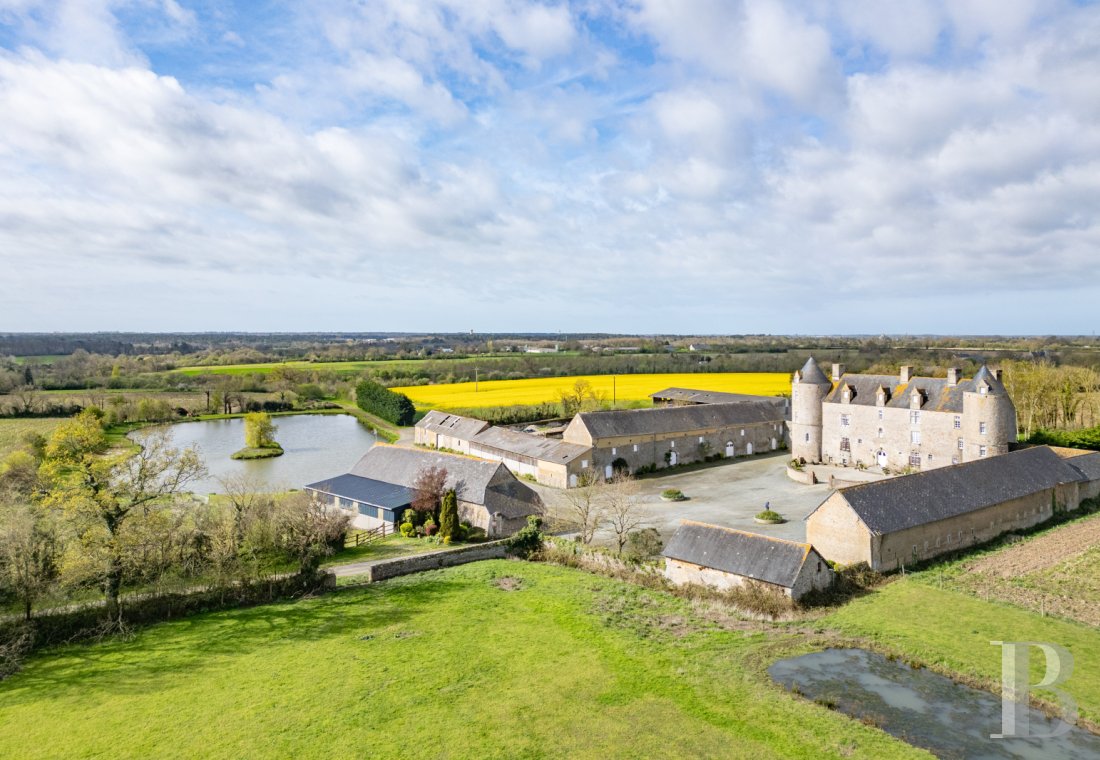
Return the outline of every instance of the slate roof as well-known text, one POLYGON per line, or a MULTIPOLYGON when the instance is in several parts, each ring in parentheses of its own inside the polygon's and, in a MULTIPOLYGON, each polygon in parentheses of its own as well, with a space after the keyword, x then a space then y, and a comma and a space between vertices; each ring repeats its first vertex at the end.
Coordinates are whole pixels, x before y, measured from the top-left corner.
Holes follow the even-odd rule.
POLYGON ((1006 394, 1004 387, 984 365, 973 378, 960 380, 956 386, 949 386, 947 378, 912 377, 908 383, 901 383, 899 375, 877 375, 845 373, 825 397, 824 402, 842 404, 844 389, 849 386, 852 390, 850 405, 876 406, 878 388, 884 388, 889 395, 885 407, 900 408, 910 408, 910 395, 915 388, 922 392, 924 399, 921 409, 927 411, 963 413, 963 394, 967 392, 977 392, 978 384, 983 381, 990 386, 990 394, 1006 394))
POLYGON ((671 406, 647 409, 602 411, 582 413, 578 415, 594 439, 611 437, 679 433, 689 433, 705 429, 728 427, 743 424, 770 423, 780 423, 784 421, 784 411, 771 405, 734 403, 730 404, 704 404, 681 406, 671 406))
POLYGON ((514 518, 543 512, 543 504, 538 494, 515 478, 502 463, 431 450, 406 448, 376 443, 353 467, 350 474, 413 488, 420 471, 432 467, 441 467, 447 470, 446 488, 455 490, 459 499, 469 503, 485 506, 490 513, 501 512, 506 518, 514 518))
POLYGON ((1046 490, 1060 484, 1082 481, 1082 475, 1047 446, 1039 446, 957 465, 939 468, 919 473, 842 488, 837 491, 872 533, 881 535, 947 519, 1046 490))
POLYGON ((488 422, 473 418, 459 416, 436 410, 430 410, 414 427, 425 429, 435 433, 452 436, 462 440, 469 440, 489 426, 488 422))
POLYGON ((730 403, 756 403, 781 406, 786 406, 787 399, 782 397, 720 392, 673 387, 651 394, 649 398, 701 404, 730 403))
POLYGON ((1077 456, 1063 457, 1064 461, 1080 473, 1084 479, 1091 482, 1096 481, 1100 481, 1100 452, 1085 451, 1081 450, 1077 456))
POLYGON ((530 434, 499 427, 490 427, 470 440, 471 446, 486 447, 504 453, 511 453, 544 461, 564 464, 590 452, 590 447, 547 438, 543 436, 530 434))
POLYGON ((799 372, 802 383, 821 385, 831 385, 831 382, 822 371, 812 356, 806 362, 799 372))
POLYGON ((788 588, 792 587, 812 549, 811 545, 708 524, 684 520, 661 553, 666 557, 762 581, 788 588))
POLYGON ((350 474, 343 474, 330 479, 306 485, 304 488, 349 499, 390 510, 399 510, 410 505, 415 494, 413 489, 395 484, 350 474))

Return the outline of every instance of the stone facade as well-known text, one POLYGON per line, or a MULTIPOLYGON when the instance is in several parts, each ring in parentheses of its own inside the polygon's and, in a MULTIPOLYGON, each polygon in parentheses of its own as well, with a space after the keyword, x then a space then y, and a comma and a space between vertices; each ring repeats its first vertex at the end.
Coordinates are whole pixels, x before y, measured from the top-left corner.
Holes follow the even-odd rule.
POLYGON ((685 406, 621 412, 598 412, 577 415, 565 430, 564 441, 591 447, 591 461, 582 460, 581 470, 592 468, 600 476, 611 477, 616 461, 623 460, 630 473, 644 467, 664 468, 703 460, 716 455, 728 459, 773 451, 786 447, 786 426, 782 410, 774 406, 746 406, 730 404, 685 406), (706 409, 715 410, 721 407, 734 407, 728 411, 698 419, 685 415, 666 425, 654 415, 706 409), (603 419, 604 415, 641 415, 629 418, 603 419))
POLYGON ((945 553, 984 543, 1006 532, 1028 528, 1050 519, 1055 512, 1075 509, 1098 482, 1079 469, 1064 464, 1048 447, 1036 447, 999 457, 842 489, 831 494, 807 519, 806 537, 827 559, 847 566, 864 562, 877 571, 887 571, 921 562, 945 553))
POLYGON ((692 584, 706 586, 722 591, 740 587, 752 580, 789 597, 797 601, 812 590, 829 588, 834 579, 834 575, 826 562, 820 557, 814 558, 813 562, 807 564, 791 587, 780 585, 684 561, 665 557, 665 577, 675 585, 692 584))
POLYGON ((909 368, 904 366, 898 376, 859 375, 845 374, 841 365, 834 365, 831 380, 825 378, 811 358, 792 381, 792 456, 812 462, 857 466, 877 466, 896 471, 931 469, 1004 454, 1016 440, 1016 411, 997 374, 983 367, 973 379, 962 379, 956 369, 949 370, 947 378, 912 377, 909 368))

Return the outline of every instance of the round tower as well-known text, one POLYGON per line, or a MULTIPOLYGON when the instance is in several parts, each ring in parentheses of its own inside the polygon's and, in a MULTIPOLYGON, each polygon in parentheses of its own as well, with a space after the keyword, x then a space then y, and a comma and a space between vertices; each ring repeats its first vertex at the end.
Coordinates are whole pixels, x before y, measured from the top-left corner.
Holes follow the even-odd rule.
POLYGON ((963 418, 962 422, 963 452, 962 462, 1008 453, 1009 445, 1017 440, 1017 421, 1015 407, 998 374, 983 366, 976 374, 963 394, 963 418))
POLYGON ((794 374, 792 382, 791 411, 791 452, 793 458, 801 458, 811 462, 820 462, 822 449, 822 426, 823 414, 822 403, 833 386, 811 356, 802 368, 794 374))

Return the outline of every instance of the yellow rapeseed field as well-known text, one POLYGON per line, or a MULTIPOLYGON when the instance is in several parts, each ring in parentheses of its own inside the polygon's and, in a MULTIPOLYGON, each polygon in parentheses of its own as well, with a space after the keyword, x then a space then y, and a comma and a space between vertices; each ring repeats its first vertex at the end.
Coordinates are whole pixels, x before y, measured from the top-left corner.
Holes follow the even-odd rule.
POLYGON ((762 395, 776 395, 790 392, 790 376, 785 373, 670 373, 588 376, 574 376, 479 382, 476 390, 473 382, 449 384, 397 387, 392 390, 408 395, 418 408, 470 409, 516 405, 530 405, 558 400, 560 392, 570 390, 578 380, 587 380, 596 392, 606 397, 609 402, 614 398, 617 402, 648 401, 649 394, 671 387, 762 395))

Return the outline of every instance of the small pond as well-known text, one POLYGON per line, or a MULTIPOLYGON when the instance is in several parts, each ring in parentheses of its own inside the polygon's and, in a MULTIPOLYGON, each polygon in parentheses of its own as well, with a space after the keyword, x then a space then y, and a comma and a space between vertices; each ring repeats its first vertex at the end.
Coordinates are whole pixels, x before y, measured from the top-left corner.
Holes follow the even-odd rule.
POLYGON ((1051 733, 1057 725, 1069 731, 1057 737, 992 739, 989 735, 1001 732, 1001 702, 999 696, 961 684, 926 669, 916 669, 874 653, 859 649, 833 649, 775 662, 769 669, 770 676, 788 689, 795 687, 809 699, 821 701, 852 717, 866 719, 892 735, 943 758, 989 759, 1002 758, 1031 758, 1047 760, 1100 758, 1100 737, 1050 718, 1035 710, 1030 711, 1031 733, 1051 733))
MULTIPOLYGON (((239 461, 230 459, 230 455, 244 446, 244 419, 233 419, 180 423, 167 426, 174 445, 181 448, 194 445, 207 466, 208 476, 191 484, 190 489, 197 494, 220 493, 223 489, 218 479, 243 473, 257 480, 268 490, 281 490, 295 488, 346 472, 377 441, 376 437, 353 417, 341 414, 331 415, 284 415, 273 419, 277 427, 275 437, 285 451, 282 456, 270 459, 239 461)), ((130 437, 139 443, 149 430, 131 432, 130 437)))

